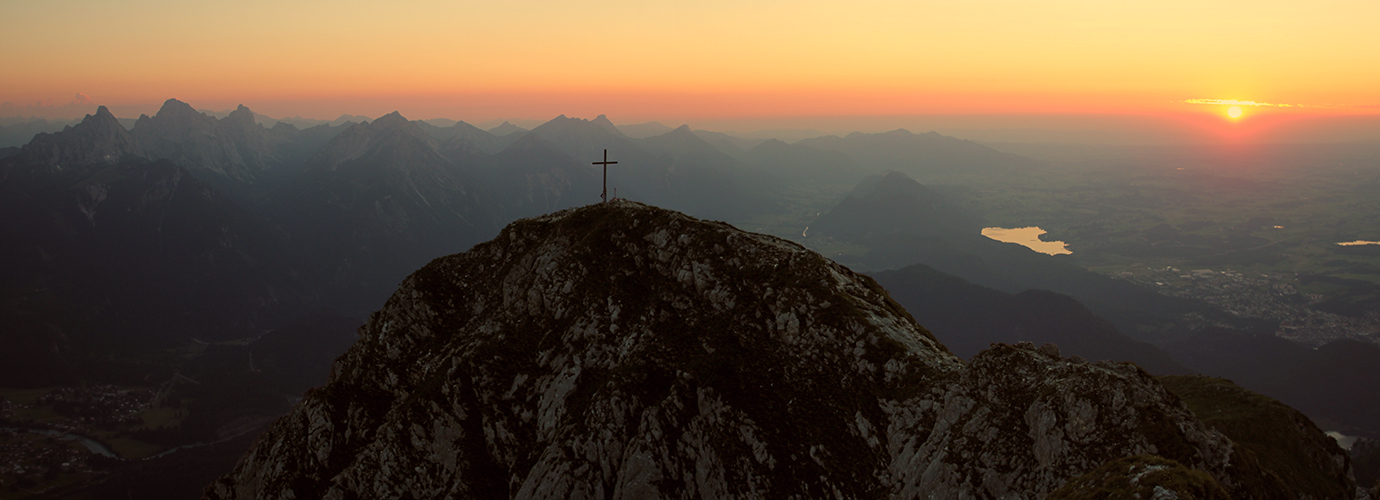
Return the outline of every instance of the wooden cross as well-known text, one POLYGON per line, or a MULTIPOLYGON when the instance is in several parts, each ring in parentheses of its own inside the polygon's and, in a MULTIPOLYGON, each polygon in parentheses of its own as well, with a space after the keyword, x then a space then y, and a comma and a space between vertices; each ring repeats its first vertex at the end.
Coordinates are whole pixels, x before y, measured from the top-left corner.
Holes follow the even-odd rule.
POLYGON ((607 160, 607 149, 604 149, 604 161, 600 162, 594 162, 591 164, 599 165, 603 165, 603 191, 601 194, 601 202, 607 202, 607 165, 611 164, 615 164, 619 163, 615 161, 611 162, 607 160))

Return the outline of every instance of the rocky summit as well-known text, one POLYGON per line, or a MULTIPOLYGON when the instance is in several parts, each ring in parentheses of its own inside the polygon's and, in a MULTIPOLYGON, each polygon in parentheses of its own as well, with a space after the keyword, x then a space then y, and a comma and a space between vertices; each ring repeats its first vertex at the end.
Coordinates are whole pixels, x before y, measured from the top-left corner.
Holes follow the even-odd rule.
POLYGON ((1135 365, 1061 358, 1053 345, 996 345, 965 362, 950 353, 873 281, 793 243, 633 202, 616 201, 514 222, 494 240, 434 261, 412 274, 360 330, 358 342, 334 365, 328 385, 309 391, 301 403, 263 435, 232 472, 206 488, 212 499, 386 498, 1042 498, 1073 479, 1123 457, 1155 455, 1207 474, 1230 494, 1243 482, 1229 468, 1234 443, 1198 421, 1183 403, 1135 365))

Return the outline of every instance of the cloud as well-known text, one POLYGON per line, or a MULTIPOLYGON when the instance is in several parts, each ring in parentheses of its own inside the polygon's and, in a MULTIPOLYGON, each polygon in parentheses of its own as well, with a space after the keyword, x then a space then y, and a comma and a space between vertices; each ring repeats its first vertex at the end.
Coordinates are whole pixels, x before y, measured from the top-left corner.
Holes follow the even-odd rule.
POLYGON ((1288 104, 1266 103, 1246 100, 1224 99, 1188 99, 1180 102, 1188 104, 1224 105, 1245 106, 1278 107, 1291 108, 1296 107, 1300 108, 1307 107, 1332 107, 1330 106, 1308 106, 1300 104, 1288 104))
POLYGON ((91 104, 92 100, 86 94, 82 93, 77 93, 70 105, 80 105, 91 104))

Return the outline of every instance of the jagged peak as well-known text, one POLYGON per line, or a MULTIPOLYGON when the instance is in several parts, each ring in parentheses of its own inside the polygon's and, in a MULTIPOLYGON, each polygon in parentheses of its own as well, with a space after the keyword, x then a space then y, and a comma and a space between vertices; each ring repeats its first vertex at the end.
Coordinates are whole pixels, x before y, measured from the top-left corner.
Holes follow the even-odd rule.
POLYGON ((119 132, 125 132, 124 128, 108 109, 106 106, 99 106, 94 114, 87 114, 79 123, 74 126, 70 125, 64 126, 62 133, 73 131, 77 131, 83 133, 91 131, 112 130, 118 129, 119 132))
POLYGON ((501 125, 488 129, 487 132, 496 136, 505 136, 513 133, 526 132, 527 130, 521 127, 515 125, 505 120, 501 125))
POLYGON ((373 126, 377 127, 388 128, 400 127, 405 125, 411 123, 408 119, 403 116, 400 112, 396 110, 388 114, 381 116, 373 121, 373 126))
POLYGON ((246 106, 242 104, 239 104, 236 109, 227 115, 224 120, 233 123, 252 126, 252 125, 256 124, 254 113, 246 106))
POLYGON ((170 98, 161 106, 159 111, 154 115, 159 118, 177 116, 205 116, 198 112, 189 104, 174 98, 170 98))
POLYGON ((598 126, 612 135, 621 137, 625 135, 603 114, 599 114, 595 119, 589 121, 590 123, 598 126))

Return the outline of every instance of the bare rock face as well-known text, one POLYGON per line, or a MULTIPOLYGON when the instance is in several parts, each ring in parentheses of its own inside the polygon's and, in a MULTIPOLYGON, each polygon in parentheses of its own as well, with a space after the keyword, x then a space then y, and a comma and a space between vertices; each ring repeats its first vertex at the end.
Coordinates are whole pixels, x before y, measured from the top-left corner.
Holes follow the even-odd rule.
POLYGON ((1180 401, 1134 365, 1066 361, 1051 347, 997 345, 966 363, 950 353, 872 281, 793 243, 631 202, 617 201, 514 222, 495 239, 464 253, 437 259, 412 275, 362 329, 359 341, 337 361, 328 386, 311 391, 293 412, 276 423, 230 473, 206 489, 207 498, 1017 498, 1041 498, 1070 480, 1122 456, 1156 454, 1209 474, 1230 491, 1236 482, 1228 471, 1232 442, 1201 424, 1180 401))
MULTIPOLYGON (((105 106, 99 106, 95 115, 87 115, 77 126, 70 126, 58 133, 40 133, 20 150, 20 158, 45 167, 45 171, 61 172, 83 167, 105 167, 129 158, 143 155, 144 151, 105 106)), ((0 173, 0 180, 4 180, 6 174, 0 173)))

